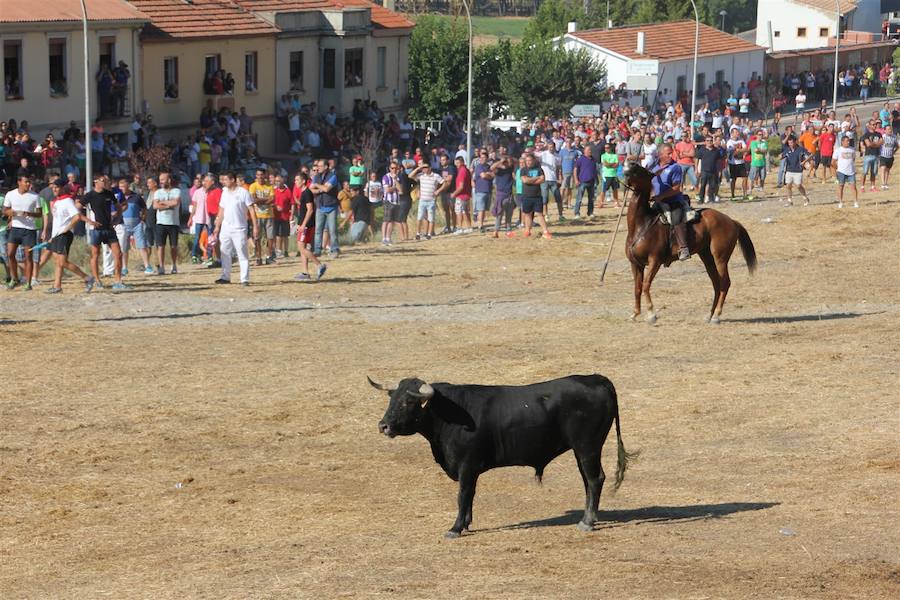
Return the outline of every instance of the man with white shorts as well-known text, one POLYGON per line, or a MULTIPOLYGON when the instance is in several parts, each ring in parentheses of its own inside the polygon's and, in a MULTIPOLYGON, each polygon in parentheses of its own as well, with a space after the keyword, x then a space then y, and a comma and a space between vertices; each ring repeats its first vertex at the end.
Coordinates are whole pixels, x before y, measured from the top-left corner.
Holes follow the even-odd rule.
POLYGON ((417 213, 417 231, 415 239, 419 240, 423 237, 428 241, 434 234, 435 211, 437 194, 445 189, 446 184, 442 176, 434 172, 428 162, 421 160, 418 165, 410 174, 410 178, 419 182, 419 197, 417 213))
POLYGON ((785 183, 788 189, 788 197, 786 203, 789 206, 793 204, 792 198, 793 192, 793 187, 796 185, 803 196, 805 200, 805 205, 809 205, 809 198, 805 189, 802 183, 802 179, 804 165, 808 162, 810 155, 802 146, 798 145, 795 137, 792 135, 787 138, 787 147, 783 152, 781 157, 785 162, 785 183))
POLYGON ((259 226, 256 214, 253 209, 254 203, 247 189, 238 185, 238 175, 233 170, 222 175, 223 188, 219 206, 219 213, 216 225, 215 235, 220 244, 222 263, 222 273, 216 284, 231 284, 232 255, 237 254, 240 270, 240 281, 242 286, 249 285, 250 266, 247 251, 247 230, 248 218, 252 223, 252 233, 254 238, 258 238, 259 226))

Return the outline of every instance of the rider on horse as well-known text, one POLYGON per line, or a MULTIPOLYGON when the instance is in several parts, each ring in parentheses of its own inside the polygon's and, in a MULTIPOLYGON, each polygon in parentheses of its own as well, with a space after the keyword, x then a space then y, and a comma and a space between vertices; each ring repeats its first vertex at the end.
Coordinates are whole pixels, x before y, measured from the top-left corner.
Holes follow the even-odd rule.
POLYGON ((667 143, 660 146, 658 163, 655 167, 650 169, 654 174, 652 181, 653 194, 650 202, 656 202, 666 216, 669 223, 674 229, 675 237, 680 249, 678 258, 683 261, 691 258, 687 240, 686 224, 683 219, 690 208, 690 200, 688 196, 682 193, 682 170, 673 157, 673 146, 667 143))

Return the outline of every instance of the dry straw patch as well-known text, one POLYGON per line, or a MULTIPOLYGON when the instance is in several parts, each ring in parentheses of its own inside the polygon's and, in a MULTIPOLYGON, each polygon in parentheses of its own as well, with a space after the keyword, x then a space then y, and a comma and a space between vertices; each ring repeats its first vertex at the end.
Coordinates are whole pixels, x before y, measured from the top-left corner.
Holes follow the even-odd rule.
POLYGON ((251 288, 213 288, 209 271, 188 269, 176 278, 138 278, 133 293, 84 295, 70 284, 62 298, 4 293, 0 333, 9 380, 0 410, 0 561, 0 598, 26 598, 537 597, 704 598, 889 598, 898 594, 897 425, 898 212, 898 202, 838 213, 829 203, 833 189, 815 187, 816 207, 783 209, 771 201, 722 207, 746 224, 760 253, 760 273, 751 280, 738 257, 732 261, 733 289, 720 327, 702 324, 711 293, 698 261, 663 271, 654 289, 661 316, 658 326, 628 323, 631 281, 619 239, 605 287, 596 282, 615 214, 607 209, 593 225, 563 225, 552 242, 466 237, 348 252, 319 284, 290 284, 296 262, 254 270, 251 288), (582 495, 578 472, 569 454, 552 463, 538 488, 525 468, 491 471, 479 482, 473 534, 452 542, 440 538, 453 519, 456 487, 440 472, 422 438, 386 440, 375 429, 386 402, 365 384, 366 373, 384 381, 415 375, 434 381, 522 383, 578 372, 604 372, 619 388, 625 446, 644 451, 617 495, 602 495, 603 521, 587 536, 575 530, 582 495))

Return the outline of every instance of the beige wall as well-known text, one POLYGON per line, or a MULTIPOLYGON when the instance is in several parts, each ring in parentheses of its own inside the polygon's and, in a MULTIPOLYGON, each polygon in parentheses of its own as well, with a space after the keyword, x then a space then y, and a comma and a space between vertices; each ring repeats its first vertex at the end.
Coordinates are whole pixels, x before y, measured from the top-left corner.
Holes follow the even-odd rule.
MULTIPOLYGON (((49 130, 58 135, 68 126, 70 120, 75 120, 83 130, 84 119, 84 95, 83 38, 81 26, 60 25, 39 31, 19 32, 7 30, 0 31, 0 48, 4 40, 20 40, 22 44, 23 87, 24 99, 7 101, 4 94, 0 93, 0 117, 4 120, 13 118, 20 122, 27 119, 33 136, 42 138, 49 130), (68 96, 56 97, 50 96, 49 69, 49 42, 50 38, 63 38, 67 40, 65 52, 65 69, 68 86, 68 96)), ((96 27, 92 24, 89 30, 90 86, 91 116, 93 121, 99 113, 95 79, 98 62, 100 36, 115 37, 114 61, 123 60, 129 65, 132 75, 129 101, 133 102, 137 95, 135 88, 136 58, 138 40, 136 30, 130 27, 96 27)), ((107 131, 118 132, 127 130, 130 119, 102 122, 107 131)))
POLYGON ((376 100, 382 109, 391 112, 398 111, 406 99, 408 71, 408 35, 394 36, 371 36, 304 36, 279 38, 277 44, 276 99, 285 93, 298 93, 303 103, 317 102, 321 111, 325 112, 333 103, 341 113, 351 113, 355 98, 376 100), (343 84, 344 50, 362 47, 364 52, 363 86, 345 88, 343 84), (335 89, 325 89, 321 87, 320 43, 322 48, 335 49, 335 89), (290 92, 290 52, 302 51, 304 55, 304 78, 303 91, 290 92), (377 85, 377 49, 380 45, 386 47, 385 84, 382 88, 377 85))
POLYGON ((144 102, 165 139, 172 137, 181 138, 194 132, 199 121, 200 112, 209 100, 215 107, 232 105, 236 111, 243 105, 254 119, 254 130, 258 135, 258 147, 261 154, 274 152, 275 62, 275 37, 245 38, 167 42, 146 41, 143 46, 141 75, 144 102), (220 66, 227 72, 231 72, 235 80, 235 96, 206 96, 203 92, 203 81, 205 73, 205 56, 218 53, 221 58, 220 66), (175 100, 164 100, 164 58, 178 57, 178 76, 179 98, 175 100), (257 91, 245 92, 245 53, 257 52, 257 91))

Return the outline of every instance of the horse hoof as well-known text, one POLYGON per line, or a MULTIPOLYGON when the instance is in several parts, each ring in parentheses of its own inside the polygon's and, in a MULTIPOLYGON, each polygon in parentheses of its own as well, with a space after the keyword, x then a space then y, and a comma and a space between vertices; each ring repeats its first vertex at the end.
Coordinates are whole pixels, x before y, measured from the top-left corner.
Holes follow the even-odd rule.
POLYGON ((639 313, 633 313, 629 318, 628 320, 631 322, 635 322, 637 318, 639 315, 639 313))
POLYGON ((583 521, 578 521, 577 526, 578 530, 585 532, 589 532, 593 530, 593 525, 591 524, 586 523, 583 521))
POLYGON ((647 318, 647 323, 652 325, 656 323, 657 321, 657 315, 654 313, 650 313, 647 318))
POLYGON ((460 537, 460 532, 453 531, 449 531, 445 533, 444 537, 447 539, 456 539, 460 537))
POLYGON ((712 317, 708 320, 708 324, 716 325, 720 324, 720 318, 716 316, 712 317))

